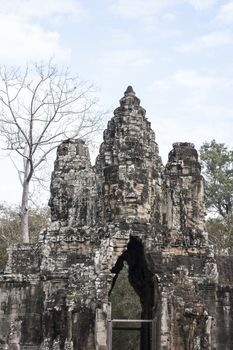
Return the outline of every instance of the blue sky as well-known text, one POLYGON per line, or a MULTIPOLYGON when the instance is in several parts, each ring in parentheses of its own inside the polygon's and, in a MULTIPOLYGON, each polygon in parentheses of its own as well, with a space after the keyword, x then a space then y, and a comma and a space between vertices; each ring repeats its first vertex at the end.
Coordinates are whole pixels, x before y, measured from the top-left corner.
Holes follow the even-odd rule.
MULTIPOLYGON (((0 0, 0 62, 9 65, 19 65, 29 61, 53 59, 58 65, 68 65, 74 75, 78 73, 83 79, 93 81, 98 90, 98 94, 103 108, 111 111, 118 106, 118 101, 128 85, 132 85, 141 101, 142 106, 147 110, 147 117, 152 123, 164 162, 173 142, 182 141, 193 141, 197 148, 205 141, 209 141, 214 138, 219 142, 223 142, 232 148, 233 107, 233 1, 225 0, 81 0, 0 0)), ((1 185, 0 192, 0 200, 15 202, 19 201, 18 188, 20 188, 13 166, 8 159, 0 157, 1 164, 5 171, 0 176, 1 185)))

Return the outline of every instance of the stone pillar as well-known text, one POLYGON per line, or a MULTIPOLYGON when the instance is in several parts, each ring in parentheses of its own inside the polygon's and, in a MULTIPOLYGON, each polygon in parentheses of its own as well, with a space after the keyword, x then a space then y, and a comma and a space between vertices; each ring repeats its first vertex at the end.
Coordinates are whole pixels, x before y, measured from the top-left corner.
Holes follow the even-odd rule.
POLYGON ((204 243, 205 214, 204 195, 204 190, 203 179, 201 175, 201 168, 198 159, 198 155, 192 143, 183 142, 183 143, 173 143, 173 149, 169 154, 169 158, 165 169, 164 178, 164 184, 163 189, 164 193, 163 206, 163 220, 169 231, 171 240, 175 243, 180 244, 181 242, 186 245, 192 245, 204 243))
POLYGON ((145 109, 140 106, 140 101, 136 96, 131 86, 129 86, 120 102, 120 106, 114 112, 114 117, 109 121, 108 126, 104 133, 104 141, 100 148, 100 153, 97 159, 96 166, 97 177, 99 185, 99 198, 101 202, 100 207, 101 218, 105 222, 110 222, 120 220, 135 221, 143 223, 149 223, 153 216, 154 200, 157 189, 157 184, 160 178, 161 162, 158 152, 158 147, 155 141, 155 136, 150 124, 145 116, 145 109))
POLYGON ((90 160, 89 151, 84 141, 79 139, 77 140, 69 140, 65 141, 58 147, 57 156, 54 167, 54 171, 52 175, 51 186, 51 197, 49 203, 51 210, 51 218, 52 222, 59 221, 62 226, 73 226, 71 227, 90 225, 94 224, 95 214, 94 210, 95 202, 95 177, 90 160))

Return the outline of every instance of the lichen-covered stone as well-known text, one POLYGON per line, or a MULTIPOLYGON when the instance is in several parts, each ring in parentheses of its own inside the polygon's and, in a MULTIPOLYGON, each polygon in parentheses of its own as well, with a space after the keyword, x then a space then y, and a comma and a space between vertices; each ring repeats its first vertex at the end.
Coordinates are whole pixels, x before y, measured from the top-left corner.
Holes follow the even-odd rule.
POLYGON ((167 165, 163 168, 153 130, 133 89, 130 85, 108 124, 95 166, 91 166, 88 149, 83 140, 67 140, 59 146, 52 176, 50 205, 51 211, 51 224, 48 230, 40 234, 40 242, 35 245, 11 246, 5 273, 0 276, 0 350, 110 350, 111 305, 109 299, 117 278, 124 265, 128 265, 129 281, 140 299, 142 314, 142 319, 153 320, 150 326, 142 324, 140 336, 140 350, 233 350, 233 280, 232 275, 233 257, 215 257, 205 231, 205 221, 204 188, 198 156, 193 144, 187 142, 175 143, 169 156, 167 165))

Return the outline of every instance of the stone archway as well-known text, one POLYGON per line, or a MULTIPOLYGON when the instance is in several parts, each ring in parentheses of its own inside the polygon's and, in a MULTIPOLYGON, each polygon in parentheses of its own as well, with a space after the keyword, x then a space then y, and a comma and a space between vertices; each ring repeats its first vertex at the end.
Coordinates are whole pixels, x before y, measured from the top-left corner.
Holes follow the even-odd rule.
MULTIPOLYGON (((138 331, 139 339, 132 332, 131 339, 128 333, 127 341, 125 339, 125 347, 128 340, 127 349, 134 345, 131 349, 152 350, 152 327, 154 327, 154 321, 152 326, 152 321, 155 317, 154 313, 155 297, 155 286, 152 273, 148 268, 146 263, 143 244, 139 238, 131 236, 126 250, 118 259, 111 272, 115 274, 109 294, 109 299, 112 303, 112 319, 126 319, 151 320, 151 322, 133 322, 126 325, 117 327, 118 330, 138 331), (117 289, 118 296, 114 298, 115 288, 117 289), (114 302, 118 304, 119 300, 121 305, 114 305, 114 302), (125 308, 124 310, 120 310, 121 306, 125 308), (118 284, 118 279, 122 282, 118 284), (119 293, 121 298, 119 299, 119 293)), ((123 341, 119 338, 122 332, 118 332, 117 341, 113 339, 113 348, 117 350, 122 348, 123 341)))

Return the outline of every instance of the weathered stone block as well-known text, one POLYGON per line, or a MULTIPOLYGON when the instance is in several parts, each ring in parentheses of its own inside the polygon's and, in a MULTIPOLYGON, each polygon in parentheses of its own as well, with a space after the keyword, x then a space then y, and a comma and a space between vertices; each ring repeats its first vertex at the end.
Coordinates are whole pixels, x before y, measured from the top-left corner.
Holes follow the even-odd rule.
MULTIPOLYGON (((67 140, 59 146, 52 176, 50 205, 52 222, 48 230, 41 235, 39 245, 16 245, 9 249, 9 258, 5 273, 0 276, 0 350, 111 350, 111 311, 110 296, 118 276, 126 263, 128 266, 128 279, 141 302, 141 318, 148 321, 140 327, 140 350, 233 350, 233 257, 215 257, 209 244, 205 230, 205 220, 204 185, 197 153, 193 144, 187 142, 175 143, 164 168, 161 161, 154 133, 142 107, 131 86, 129 85, 105 131, 95 167, 91 166, 88 149, 83 140, 67 140)), ((127 289, 121 296, 127 299, 127 289)))

